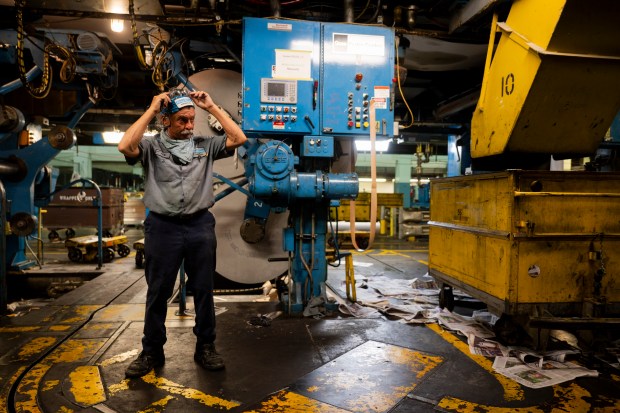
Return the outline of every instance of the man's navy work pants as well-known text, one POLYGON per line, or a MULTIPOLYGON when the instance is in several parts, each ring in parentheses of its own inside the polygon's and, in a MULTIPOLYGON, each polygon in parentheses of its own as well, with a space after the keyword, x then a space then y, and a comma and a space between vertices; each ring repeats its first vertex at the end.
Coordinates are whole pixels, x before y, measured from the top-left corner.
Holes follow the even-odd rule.
POLYGON ((165 323, 168 306, 182 261, 188 278, 187 283, 193 292, 195 316, 194 334, 196 335, 198 344, 211 343, 215 340, 215 317, 213 295, 213 280, 216 262, 215 220, 210 211, 206 210, 188 216, 172 217, 150 212, 145 221, 145 275, 148 286, 146 303, 144 333, 142 341, 143 351, 150 353, 161 353, 166 340, 166 330, 165 323))

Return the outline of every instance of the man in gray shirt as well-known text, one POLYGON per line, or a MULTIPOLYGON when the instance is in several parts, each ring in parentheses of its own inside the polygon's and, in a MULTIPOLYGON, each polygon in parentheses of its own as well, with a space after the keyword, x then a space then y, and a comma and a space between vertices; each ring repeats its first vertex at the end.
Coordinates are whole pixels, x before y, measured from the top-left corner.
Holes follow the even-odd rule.
POLYGON ((129 164, 142 163, 145 173, 144 203, 149 212, 144 224, 145 234, 145 276, 148 286, 141 354, 129 365, 125 373, 126 377, 142 377, 153 368, 163 366, 165 359, 163 347, 166 341, 165 321, 168 301, 172 294, 179 269, 182 262, 193 290, 196 321, 193 331, 197 338, 194 358, 204 369, 215 370, 224 368, 224 361, 215 348, 215 318, 213 296, 213 280, 216 248, 215 221, 209 209, 214 203, 212 176, 213 160, 231 155, 231 151, 247 142, 247 137, 235 122, 203 91, 185 93, 176 90, 155 96, 146 112, 126 131, 118 145, 118 150, 124 154, 129 164), (225 132, 224 136, 204 137, 193 137, 195 106, 211 113, 221 124, 225 132), (164 129, 157 136, 144 137, 148 126, 157 115, 164 129))

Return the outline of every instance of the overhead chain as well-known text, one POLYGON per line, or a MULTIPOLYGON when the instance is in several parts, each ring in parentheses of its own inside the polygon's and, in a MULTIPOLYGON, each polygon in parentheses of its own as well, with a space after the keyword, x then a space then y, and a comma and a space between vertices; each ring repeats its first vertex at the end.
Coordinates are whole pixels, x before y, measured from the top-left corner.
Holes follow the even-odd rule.
POLYGON ((49 54, 47 50, 43 50, 43 62, 42 77, 40 86, 36 87, 28 81, 27 76, 24 59, 24 36, 23 13, 23 9, 27 0, 15 0, 15 4, 17 16, 17 55, 19 74, 20 79, 31 96, 38 99, 43 99, 48 95, 51 89, 51 85, 52 69, 49 63, 49 54))

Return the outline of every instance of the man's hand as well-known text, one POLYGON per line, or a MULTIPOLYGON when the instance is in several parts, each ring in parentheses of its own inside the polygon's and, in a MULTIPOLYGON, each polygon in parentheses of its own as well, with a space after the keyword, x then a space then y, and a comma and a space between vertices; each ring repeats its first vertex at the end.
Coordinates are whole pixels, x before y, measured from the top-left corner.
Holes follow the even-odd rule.
POLYGON ((151 104, 149 107, 149 111, 150 111, 155 115, 159 114, 164 107, 168 105, 171 101, 170 97, 169 97, 168 93, 161 93, 161 94, 154 96, 152 100, 151 104))
POLYGON ((204 110, 208 111, 215 105, 212 99, 209 94, 203 91, 190 91, 190 96, 196 105, 204 110))

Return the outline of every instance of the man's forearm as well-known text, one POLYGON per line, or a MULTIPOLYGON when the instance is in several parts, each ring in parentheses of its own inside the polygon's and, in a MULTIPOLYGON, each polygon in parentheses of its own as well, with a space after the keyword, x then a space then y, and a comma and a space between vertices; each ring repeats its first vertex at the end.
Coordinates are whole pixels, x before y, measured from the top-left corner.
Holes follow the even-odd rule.
POLYGON ((139 156, 139 151, 138 146, 154 115, 151 110, 147 110, 138 120, 127 129, 118 145, 118 150, 125 155, 131 157, 139 156))

